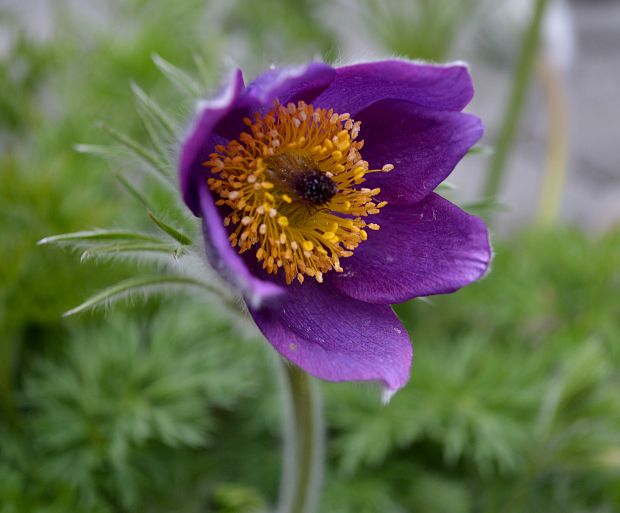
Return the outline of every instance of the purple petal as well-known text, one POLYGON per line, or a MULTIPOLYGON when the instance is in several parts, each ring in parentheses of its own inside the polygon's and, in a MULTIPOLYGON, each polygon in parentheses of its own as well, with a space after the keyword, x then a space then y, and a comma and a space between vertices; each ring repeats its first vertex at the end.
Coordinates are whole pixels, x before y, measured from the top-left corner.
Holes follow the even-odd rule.
POLYGON ((372 305, 343 296, 326 283, 319 284, 309 278, 303 285, 295 283, 287 287, 287 292, 278 308, 268 307, 251 312, 259 328, 274 347, 286 358, 313 376, 330 381, 380 381, 391 392, 407 384, 412 358, 412 347, 408 335, 389 305, 372 305))
POLYGON ((243 123, 243 118, 251 116, 253 112, 265 113, 273 107, 273 103, 277 98, 282 104, 302 100, 309 104, 322 92, 326 89, 333 80, 336 73, 332 67, 326 64, 314 61, 300 66, 288 66, 274 68, 260 75, 249 85, 233 110, 219 124, 216 129, 217 133, 229 139, 236 139, 242 131, 246 131, 247 127, 243 123))
POLYGON ((200 214, 203 218, 203 231, 205 243, 205 251, 210 264, 222 278, 238 290, 252 307, 256 308, 282 294, 285 289, 270 281, 264 281, 254 276, 246 266, 241 256, 231 245, 221 217, 205 181, 198 181, 198 189, 200 214))
POLYGON ((227 85, 218 96, 209 100, 202 100, 198 102, 196 115, 182 146, 180 155, 179 172, 180 188, 184 201, 196 216, 200 216, 200 202, 198 196, 198 178, 205 172, 201 164, 207 160, 213 146, 209 142, 215 127, 232 109, 237 101, 244 87, 243 78, 241 70, 236 70, 227 85))
POLYGON ((443 66, 417 63, 403 60, 387 60, 383 61, 358 64, 336 69, 336 77, 328 89, 317 98, 313 105, 320 107, 332 108, 340 114, 349 113, 353 116, 373 103, 385 99, 397 99, 409 101, 423 107, 436 110, 460 111, 468 104, 473 95, 473 87, 467 67, 463 63, 443 66))
POLYGON ((382 191, 378 198, 397 204, 409 204, 418 202, 444 181, 468 150, 479 140, 483 133, 483 127, 480 119, 475 116, 459 112, 429 110, 408 102, 396 100, 382 100, 361 111, 355 118, 361 122, 361 138, 364 139, 363 158, 368 161, 371 169, 379 169, 385 164, 393 164, 396 168, 388 173, 375 173, 367 175, 367 181, 363 186, 371 188, 379 187, 382 191))
POLYGON ((341 261, 344 273, 329 272, 326 277, 334 287, 353 298, 371 303, 397 303, 416 297, 452 292, 482 277, 488 268, 491 256, 487 230, 482 220, 465 212, 435 193, 432 193, 416 205, 386 205, 378 215, 372 217, 380 226, 379 231, 369 231, 368 240, 364 242, 354 251, 354 255, 341 261))
POLYGON ((278 98, 284 104, 290 101, 304 100, 309 103, 319 94, 326 89, 336 76, 336 71, 329 65, 314 61, 305 65, 274 68, 257 77, 248 87, 243 102, 244 104, 265 106, 271 108, 273 101, 278 98))

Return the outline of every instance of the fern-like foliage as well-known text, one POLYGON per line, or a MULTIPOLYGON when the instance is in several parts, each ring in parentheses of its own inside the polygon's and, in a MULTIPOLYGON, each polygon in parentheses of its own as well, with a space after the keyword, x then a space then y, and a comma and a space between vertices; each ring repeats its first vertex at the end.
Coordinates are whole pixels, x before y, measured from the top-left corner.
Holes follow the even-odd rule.
MULTIPOLYGON (((39 241, 39 245, 52 244, 67 246, 80 250, 82 261, 93 259, 112 259, 122 262, 137 262, 142 269, 145 262, 160 264, 154 268, 162 270, 160 274, 138 275, 108 287, 92 296, 79 305, 67 311, 65 315, 74 315, 103 305, 107 306, 127 298, 148 298, 153 294, 172 291, 181 288, 197 288, 219 299, 233 310, 239 310, 240 301, 235 301, 234 293, 222 284, 218 277, 210 270, 201 255, 201 247, 180 227, 175 227, 161 215, 154 212, 156 201, 132 184, 131 179, 120 173, 117 177, 125 189, 146 208, 146 214, 159 231, 150 233, 119 229, 101 229, 48 236, 39 241)), ((179 196, 176 185, 174 152, 179 143, 180 124, 157 102, 134 83, 132 88, 137 104, 137 111, 148 135, 150 145, 146 146, 105 123, 100 123, 100 127, 116 143, 108 146, 80 144, 75 147, 78 151, 104 157, 117 161, 120 155, 131 155, 146 167, 136 166, 136 171, 149 170, 143 178, 155 178, 161 187, 157 190, 164 195, 158 201, 175 211, 176 217, 185 217, 184 210, 179 204, 179 196)), ((154 62, 162 72, 179 90, 197 95, 204 89, 186 73, 157 55, 153 55, 154 62)), ((196 231, 197 227, 194 221, 192 228, 196 231)))
POLYGON ((497 244, 494 275, 452 297, 434 298, 431 304, 402 304, 399 312, 408 322, 417 345, 411 383, 384 408, 373 402, 371 390, 358 386, 327 385, 337 479, 348 483, 330 491, 341 512, 368 511, 404 511, 459 512, 482 511, 492 513, 614 511, 619 507, 618 436, 620 429, 620 337, 619 303, 611 299, 620 277, 612 255, 619 255, 620 239, 617 232, 593 242, 576 232, 565 230, 552 233, 536 233, 520 236, 512 244, 497 244), (374 476, 383 475, 394 487, 386 489, 371 486, 374 476), (349 490, 362 488, 359 502, 347 495, 349 490), (398 507, 389 501, 399 495, 398 507))
MULTIPOLYGON (((72 340, 65 355, 55 361, 39 360, 25 387, 23 402, 31 412, 28 428, 37 442, 30 448, 43 460, 29 469, 36 481, 51 489, 62 489, 89 508, 103 504, 115 508, 133 508, 151 501, 147 494, 171 498, 166 484, 178 482, 175 472, 186 472, 188 479, 196 479, 201 473, 193 474, 191 468, 180 471, 172 461, 169 467, 160 465, 167 453, 178 455, 195 453, 197 458, 208 460, 211 447, 218 444, 216 430, 221 412, 235 408, 244 397, 253 397, 258 389, 264 389, 263 378, 254 371, 265 358, 261 344, 238 341, 226 322, 218 321, 215 312, 210 313, 208 303, 187 303, 174 308, 167 306, 167 313, 177 310, 175 316, 138 316, 138 321, 130 322, 120 314, 104 328, 81 330, 72 340)), ((214 500, 225 504, 235 496, 232 490, 218 490, 214 500)), ((218 483, 218 476, 210 474, 205 461, 202 478, 218 483)), ((9 479, 17 474, 8 467, 2 477, 9 479)))

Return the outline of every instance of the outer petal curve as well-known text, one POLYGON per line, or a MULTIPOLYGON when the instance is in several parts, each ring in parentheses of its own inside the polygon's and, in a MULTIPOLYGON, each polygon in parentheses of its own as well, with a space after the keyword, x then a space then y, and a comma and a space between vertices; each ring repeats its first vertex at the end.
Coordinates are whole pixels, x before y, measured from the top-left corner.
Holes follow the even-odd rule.
POLYGON ((368 239, 355 250, 354 255, 341 261, 344 271, 340 273, 332 272, 326 274, 326 279, 341 292, 359 300, 371 303, 398 303, 416 297, 453 292, 483 276, 487 269, 491 258, 491 251, 486 227, 482 220, 465 212, 439 195, 432 193, 416 205, 386 206, 375 218, 380 227, 378 231, 369 232, 368 239))
POLYGON ((257 325, 273 346, 286 358, 312 375, 330 381, 381 381, 389 392, 394 392, 408 382, 413 350, 408 335, 389 305, 373 305, 355 300, 340 294, 327 283, 319 284, 309 279, 302 285, 295 283, 287 287, 286 295, 277 307, 266 307, 261 310, 251 309, 251 313, 257 325))
POLYGON ((374 102, 385 99, 394 99, 405 100, 430 109, 449 111, 460 111, 468 104, 473 95, 473 87, 467 67, 463 64, 439 65, 424 64, 401 60, 385 60, 336 68, 336 77, 329 87, 314 102, 315 106, 330 108, 341 114, 348 113, 353 116, 374 102))
POLYGON ((208 142, 216 126, 234 107, 244 87, 243 77, 241 70, 236 69, 227 85, 218 96, 209 100, 202 100, 198 102, 196 115, 187 136, 184 140, 180 153, 179 172, 180 188, 184 201, 193 213, 197 216, 201 216, 198 194, 198 178, 203 169, 201 163, 208 159, 208 154, 212 147, 208 142))
POLYGON ((203 220, 203 231, 205 243, 205 251, 210 264, 222 278, 235 287, 240 292, 251 307, 256 308, 278 296, 284 294, 284 289, 274 282, 261 280, 252 274, 237 251, 231 245, 225 227, 205 181, 199 181, 198 188, 200 210, 203 220))
POLYGON ((242 104, 249 106, 263 106, 271 109, 273 100, 278 99, 283 103, 300 99, 309 102, 329 86, 336 76, 336 70, 323 62, 313 61, 305 65, 276 67, 260 75, 248 86, 242 104))
POLYGON ((243 117, 250 117, 255 112, 265 113, 273 107, 273 102, 277 99, 283 104, 300 100, 310 103, 322 92, 326 89, 335 78, 336 72, 332 67, 321 62, 313 61, 305 65, 276 67, 260 75, 253 81, 249 85, 235 106, 217 126, 216 131, 219 135, 229 139, 236 139, 242 131, 246 131, 248 127, 243 124, 243 117))
POLYGON ((483 135, 483 127, 479 118, 474 115, 450 111, 436 111, 422 108, 413 103, 396 100, 380 100, 356 115, 356 120, 361 121, 360 137, 364 140, 363 156, 369 163, 370 169, 380 169, 384 164, 391 163, 396 167, 390 173, 374 173, 367 175, 367 180, 364 186, 371 188, 380 187, 381 191, 379 198, 394 204, 410 204, 418 202, 443 182, 466 153, 483 135))

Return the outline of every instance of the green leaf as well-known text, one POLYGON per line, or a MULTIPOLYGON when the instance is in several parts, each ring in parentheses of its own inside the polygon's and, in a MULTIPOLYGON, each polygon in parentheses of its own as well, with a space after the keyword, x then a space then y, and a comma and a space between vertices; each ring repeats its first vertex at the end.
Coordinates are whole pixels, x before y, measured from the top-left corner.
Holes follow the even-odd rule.
POLYGON ((120 183, 128 192, 132 196, 145 206, 148 210, 152 210, 153 208, 150 202, 144 194, 140 192, 137 188, 132 185, 130 181, 126 179, 123 175, 117 173, 115 176, 120 183))
POLYGON ((93 247, 83 252, 81 256, 81 261, 100 256, 111 255, 121 253, 141 253, 145 252, 152 253, 161 253, 176 259, 186 252, 183 248, 164 243, 141 242, 143 243, 124 243, 93 247))
POLYGON ((146 295, 152 292, 156 292, 167 287, 196 287, 216 292, 212 287, 207 284, 185 276, 160 275, 156 276, 145 276, 133 278, 123 281, 103 290, 76 307, 64 313, 63 316, 68 317, 95 308, 104 304, 110 304, 126 298, 131 295, 140 293, 146 295))
POLYGON ((174 119, 154 100, 149 96, 136 84, 132 82, 131 87, 138 102, 137 111, 148 134, 151 145, 161 162, 169 162, 168 148, 177 141, 177 135, 180 129, 174 119))
POLYGON ((197 69, 199 77, 201 78, 202 82, 206 84, 209 83, 210 74, 208 68, 207 64, 202 56, 198 54, 194 54, 193 59, 197 69))
POLYGON ((150 116, 160 124, 170 136, 174 136, 177 132, 177 125, 160 106, 139 87, 136 83, 132 82, 131 85, 131 89, 138 100, 140 105, 145 111, 150 116))
POLYGON ((482 215, 486 214, 490 212, 504 212, 509 210, 509 207, 505 204, 496 201, 495 199, 489 198, 489 199, 467 203, 460 206, 468 212, 477 215, 482 215))
POLYGON ((449 191, 454 190, 457 188, 453 183, 446 181, 444 181, 437 186, 436 191, 445 191, 445 192, 449 191))
POLYGON ((487 145, 476 145, 469 149, 469 150, 466 155, 468 156, 473 155, 480 155, 487 156, 493 154, 494 151, 492 147, 487 145))
POLYGON ((188 93, 195 97, 199 97, 202 93, 202 88, 199 83, 184 71, 167 61, 157 54, 153 54, 152 59, 154 63, 163 74, 180 90, 188 93))
POLYGON ((115 160, 122 157, 126 157, 129 153, 123 148, 113 145, 82 144, 76 144, 73 149, 79 153, 93 155, 111 160, 115 160))
POLYGON ((76 232, 45 237, 37 242, 38 245, 67 243, 69 244, 92 243, 108 242, 113 241, 137 241, 162 242, 157 238, 148 234, 127 230, 110 230, 103 229, 96 230, 76 232))
POLYGON ((176 240, 183 245, 191 245, 193 241, 191 238, 169 225, 165 223, 161 220, 157 218, 153 212, 149 210, 148 215, 151 220, 161 229, 170 236, 176 240))
POLYGON ((153 168, 169 185, 172 185, 168 170, 165 164, 160 161, 155 154, 143 146, 126 135, 109 126, 105 122, 100 122, 99 125, 108 135, 131 151, 138 157, 153 168))

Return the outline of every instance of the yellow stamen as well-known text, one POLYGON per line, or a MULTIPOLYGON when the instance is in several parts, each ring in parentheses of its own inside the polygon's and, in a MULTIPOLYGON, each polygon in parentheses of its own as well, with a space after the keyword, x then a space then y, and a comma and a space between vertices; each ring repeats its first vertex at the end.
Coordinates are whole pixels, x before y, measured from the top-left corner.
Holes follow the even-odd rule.
POLYGON ((243 119, 248 129, 225 146, 218 145, 204 165, 211 170, 206 183, 217 198, 216 204, 226 210, 224 225, 229 229, 231 244, 243 253, 256 246, 256 258, 267 272, 277 274, 282 267, 287 284, 296 279, 302 284, 307 275, 322 283, 324 274, 331 270, 343 272, 339 259, 351 256, 357 246, 368 238, 366 229, 377 230, 380 225, 366 222, 362 219, 378 213, 388 203, 374 198, 381 189, 358 188, 369 172, 389 172, 395 167, 387 163, 379 169, 370 169, 360 153, 364 142, 357 139, 361 123, 353 121, 348 114, 337 114, 330 109, 316 108, 301 101, 283 106, 276 102, 272 110, 265 115, 255 114, 253 119, 243 119))

